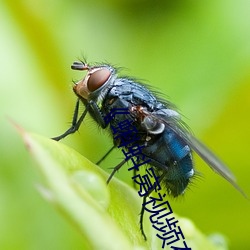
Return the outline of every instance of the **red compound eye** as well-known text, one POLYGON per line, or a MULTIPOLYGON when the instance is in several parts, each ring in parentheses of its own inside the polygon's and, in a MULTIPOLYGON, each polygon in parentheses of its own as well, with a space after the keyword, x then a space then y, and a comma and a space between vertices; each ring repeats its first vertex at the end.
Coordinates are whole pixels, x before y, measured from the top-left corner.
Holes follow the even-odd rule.
POLYGON ((92 92, 98 89, 99 88, 107 81, 110 76, 111 72, 107 69, 103 68, 103 69, 98 70, 93 73, 90 75, 88 80, 87 85, 89 91, 92 92))

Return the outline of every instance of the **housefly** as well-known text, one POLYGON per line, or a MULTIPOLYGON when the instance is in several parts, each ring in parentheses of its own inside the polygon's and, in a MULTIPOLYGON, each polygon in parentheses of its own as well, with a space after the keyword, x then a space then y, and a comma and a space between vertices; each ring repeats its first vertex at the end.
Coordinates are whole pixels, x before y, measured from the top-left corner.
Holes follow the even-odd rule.
MULTIPOLYGON (((139 143, 143 145, 142 152, 146 160, 150 158, 149 166, 155 170, 159 177, 160 182, 165 188, 169 195, 176 197, 183 194, 195 173, 194 168, 194 163, 192 157, 192 151, 196 152, 213 170, 219 174, 234 186, 239 191, 244 195, 244 193, 236 183, 235 177, 222 161, 215 156, 208 148, 191 134, 181 119, 180 114, 176 111, 175 106, 168 101, 161 99, 145 85, 131 78, 125 77, 118 77, 116 69, 109 64, 97 65, 91 66, 84 62, 74 62, 71 67, 74 70, 82 70, 87 72, 85 77, 73 86, 73 90, 78 98, 76 104, 71 127, 63 134, 52 139, 57 141, 78 130, 88 112, 99 126, 104 129, 108 129, 114 138, 111 130, 111 126, 116 127, 119 122, 127 119, 132 121, 140 136, 139 143), (127 109, 129 114, 120 114, 113 116, 108 125, 104 119, 113 109, 127 109), (85 108, 84 112, 78 117, 80 101, 84 104, 85 108)), ((114 145, 102 159, 102 160, 117 146, 121 145, 121 141, 114 139, 114 145)), ((120 164, 115 167, 108 181, 109 182, 114 174, 126 161, 124 159, 120 164)), ((143 220, 144 207, 142 207, 140 222, 141 230, 144 236, 142 218, 143 220)), ((144 196, 144 204, 148 196, 144 196)), ((131 145, 134 145, 132 141, 131 145)))

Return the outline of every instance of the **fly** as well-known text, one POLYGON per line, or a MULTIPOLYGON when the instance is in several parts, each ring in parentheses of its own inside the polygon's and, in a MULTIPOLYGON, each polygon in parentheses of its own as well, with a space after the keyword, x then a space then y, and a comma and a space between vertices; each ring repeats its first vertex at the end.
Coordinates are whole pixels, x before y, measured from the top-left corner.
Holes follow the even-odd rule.
MULTIPOLYGON (((89 113, 95 121, 98 124, 104 129, 108 129, 112 135, 111 126, 116 127, 119 122, 127 119, 132 121, 140 136, 139 143, 143 145, 142 152, 146 159, 151 161, 147 164, 153 168, 158 175, 160 182, 171 196, 176 197, 183 194, 195 173, 194 164, 192 157, 192 151, 196 152, 211 168, 229 182, 240 192, 246 197, 244 193, 236 183, 236 179, 232 173, 223 162, 202 143, 191 134, 181 119, 180 114, 175 110, 175 106, 169 102, 160 98, 145 85, 127 77, 118 77, 116 69, 108 64, 90 66, 84 62, 74 62, 71 67, 74 70, 80 70, 87 71, 86 76, 74 85, 73 90, 78 98, 76 104, 71 127, 63 134, 52 139, 58 141, 78 130, 87 113, 89 113), (113 116, 108 125, 104 119, 113 109, 127 109, 130 114, 120 114, 114 117, 113 116), (84 112, 78 117, 80 102, 84 104, 85 108, 84 112)), ((108 180, 107 183, 111 180, 116 171, 123 166, 126 161, 124 160, 115 167, 108 180)), ((98 163, 99 163, 117 146, 121 145, 121 141, 114 140, 114 145, 98 163)), ((146 239, 143 229, 143 219, 144 207, 142 206, 140 221, 140 228, 145 239, 146 239)), ((148 196, 144 196, 143 202, 144 204, 148 196)), ((132 147, 135 144, 131 143, 132 147)))

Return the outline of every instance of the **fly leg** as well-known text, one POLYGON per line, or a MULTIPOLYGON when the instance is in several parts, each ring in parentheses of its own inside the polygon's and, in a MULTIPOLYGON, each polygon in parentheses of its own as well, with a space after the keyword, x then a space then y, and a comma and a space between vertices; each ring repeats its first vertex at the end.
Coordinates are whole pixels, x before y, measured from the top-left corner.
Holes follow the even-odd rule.
MULTIPOLYGON (((137 176, 136 175, 137 170, 134 168, 133 171, 133 177, 137 176)), ((133 185, 134 189, 136 189, 136 182, 134 182, 133 185)))
POLYGON ((98 125, 99 123, 103 129, 107 127, 108 123, 107 125, 104 119, 103 115, 100 109, 96 103, 92 100, 91 101, 90 99, 89 104, 91 108, 92 113, 93 111, 94 116, 97 121, 98 125))
POLYGON ((71 127, 64 133, 62 135, 52 138, 54 140, 58 141, 62 139, 70 134, 71 134, 77 131, 79 128, 81 124, 89 109, 89 105, 88 104, 86 108, 80 117, 78 121, 77 122, 78 117, 79 107, 79 98, 76 103, 71 127))
MULTIPOLYGON (((141 207, 140 218, 140 229, 145 241, 147 240, 146 234, 145 234, 143 226, 143 219, 145 208, 146 199, 148 198, 154 189, 155 188, 150 188, 152 189, 148 190, 148 195, 147 193, 144 197, 143 195, 142 209, 141 207)), ((161 175, 159 179, 159 183, 161 182, 164 176, 165 175, 161 175)))
POLYGON ((107 184, 109 184, 109 183, 116 172, 125 164, 126 160, 125 158, 124 160, 115 167, 109 177, 107 181, 107 184))
POLYGON ((54 140, 58 141, 62 139, 70 134, 74 133, 78 130, 88 111, 91 109, 94 114, 96 115, 97 121, 101 126, 103 128, 105 128, 107 125, 104 120, 103 115, 95 102, 91 100, 87 105, 86 108, 80 117, 78 121, 76 120, 78 119, 79 105, 80 101, 79 100, 79 98, 76 103, 71 127, 64 133, 61 135, 57 137, 51 138, 54 140))
POLYGON ((143 201, 141 210, 140 215, 140 229, 145 241, 147 240, 147 238, 144 231, 143 226, 143 218, 145 209, 143 204, 147 203, 146 202, 146 198, 150 196, 148 195, 150 194, 146 195, 143 197, 143 201))
POLYGON ((98 165, 111 153, 115 147, 115 145, 113 146, 112 147, 100 160, 95 164, 98 165))

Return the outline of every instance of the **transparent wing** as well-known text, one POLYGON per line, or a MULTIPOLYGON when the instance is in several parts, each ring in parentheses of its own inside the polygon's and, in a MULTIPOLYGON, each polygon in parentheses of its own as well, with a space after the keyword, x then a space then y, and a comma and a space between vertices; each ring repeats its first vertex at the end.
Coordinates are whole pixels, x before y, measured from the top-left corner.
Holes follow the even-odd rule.
POLYGON ((181 131, 177 129, 173 130, 178 134, 179 134, 182 139, 185 140, 188 145, 206 162, 210 168, 220 175, 230 183, 243 195, 247 198, 248 198, 241 188, 237 185, 235 176, 233 174, 227 166, 209 149, 201 142, 196 138, 193 135, 186 133, 185 134, 181 131))
POLYGON ((160 123, 162 123, 173 131, 193 149, 214 171, 220 175, 230 183, 243 195, 248 199, 247 195, 243 191, 236 183, 236 178, 226 165, 209 149, 201 142, 191 134, 183 123, 178 115, 173 115, 172 110, 171 112, 167 110, 163 111, 150 113, 151 118, 152 117, 160 123))

